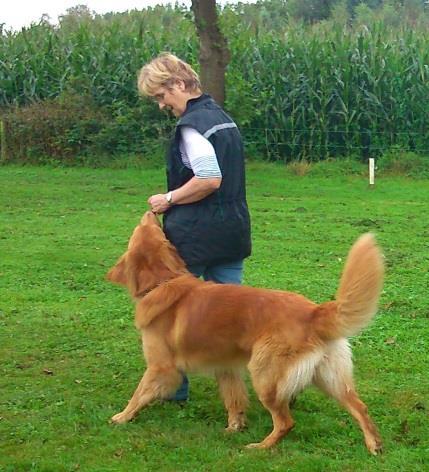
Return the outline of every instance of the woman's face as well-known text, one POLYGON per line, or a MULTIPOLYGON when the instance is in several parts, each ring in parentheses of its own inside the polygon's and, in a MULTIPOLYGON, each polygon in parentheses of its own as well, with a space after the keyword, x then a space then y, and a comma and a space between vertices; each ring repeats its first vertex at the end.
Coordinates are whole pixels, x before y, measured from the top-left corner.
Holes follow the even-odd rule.
POLYGON ((171 112, 177 117, 181 116, 185 112, 186 108, 187 102, 192 96, 186 91, 184 81, 177 81, 169 88, 165 87, 161 87, 157 90, 153 96, 157 102, 159 106, 160 110, 166 109, 171 112))

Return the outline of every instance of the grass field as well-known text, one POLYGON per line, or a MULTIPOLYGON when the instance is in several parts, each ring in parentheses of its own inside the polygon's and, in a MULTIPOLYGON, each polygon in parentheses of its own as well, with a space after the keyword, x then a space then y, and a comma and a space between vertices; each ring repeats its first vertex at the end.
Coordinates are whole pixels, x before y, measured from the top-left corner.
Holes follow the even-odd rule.
POLYGON ((357 387, 384 439, 384 454, 374 458, 366 452, 360 431, 346 412, 312 388, 299 396, 292 411, 297 426, 276 448, 269 451, 245 450, 244 445, 261 439, 270 431, 271 419, 252 393, 248 430, 234 435, 224 434, 225 416, 213 379, 201 376, 191 376, 191 400, 184 406, 169 403, 157 404, 141 413, 134 422, 121 426, 109 425, 109 418, 123 408, 144 371, 138 334, 133 327, 133 307, 125 291, 105 281, 104 276, 125 248, 129 234, 146 208, 146 197, 165 188, 163 170, 60 169, 0 166, 0 471, 8 471, 293 471, 428 471, 429 443, 429 391, 428 368, 429 320, 429 182, 396 177, 378 178, 374 189, 368 189, 366 178, 326 168, 330 178, 316 172, 299 178, 280 166, 253 164, 248 167, 248 197, 253 220, 253 254, 245 266, 245 284, 298 291, 319 302, 333 298, 345 257, 353 241, 363 232, 374 231, 386 255, 387 274, 379 312, 373 324, 364 333, 352 339, 357 387))

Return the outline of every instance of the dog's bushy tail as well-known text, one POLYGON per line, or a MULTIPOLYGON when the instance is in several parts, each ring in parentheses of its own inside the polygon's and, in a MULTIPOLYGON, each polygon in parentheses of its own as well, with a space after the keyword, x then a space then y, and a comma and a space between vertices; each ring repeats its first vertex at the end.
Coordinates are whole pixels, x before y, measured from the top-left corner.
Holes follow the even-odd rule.
POLYGON ((355 335, 368 325, 377 310, 379 298, 383 282, 384 270, 383 257, 373 235, 368 233, 361 236, 352 247, 348 255, 340 282, 335 301, 320 304, 314 311, 314 320, 318 334, 325 339, 335 339, 355 335))

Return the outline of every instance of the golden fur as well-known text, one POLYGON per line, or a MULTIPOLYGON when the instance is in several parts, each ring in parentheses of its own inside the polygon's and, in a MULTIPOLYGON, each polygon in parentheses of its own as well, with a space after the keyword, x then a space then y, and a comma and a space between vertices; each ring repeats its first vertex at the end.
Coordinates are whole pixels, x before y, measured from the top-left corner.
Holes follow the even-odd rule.
POLYGON ((351 351, 346 338, 357 333, 369 323, 376 311, 383 278, 383 263, 382 256, 371 234, 362 235, 353 246, 348 256, 335 301, 326 302, 319 305, 296 293, 201 281, 190 274, 175 249, 166 239, 156 216, 148 211, 133 232, 126 252, 108 274, 109 280, 127 287, 136 302, 135 326, 142 332, 143 351, 148 366, 133 396, 124 410, 112 418, 113 423, 123 423, 132 419, 140 409, 156 399, 168 398, 175 392, 182 380, 181 372, 210 371, 215 373, 228 415, 228 431, 236 431, 244 428, 247 392, 238 370, 244 366, 248 368, 254 388, 261 402, 272 415, 273 431, 262 441, 248 446, 263 448, 271 447, 291 429, 294 423, 289 410, 290 400, 309 384, 313 383, 344 406, 357 421, 363 433, 367 449, 375 455, 381 448, 381 440, 363 402, 359 398, 353 385, 351 351))

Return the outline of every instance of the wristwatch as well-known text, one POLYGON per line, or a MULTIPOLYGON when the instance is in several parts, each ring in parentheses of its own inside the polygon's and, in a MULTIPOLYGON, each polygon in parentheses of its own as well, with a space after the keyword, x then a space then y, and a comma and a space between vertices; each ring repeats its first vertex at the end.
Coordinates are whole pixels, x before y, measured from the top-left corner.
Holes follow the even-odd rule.
POLYGON ((165 196, 168 203, 169 204, 171 205, 172 203, 172 191, 169 191, 165 196))

